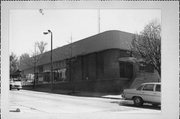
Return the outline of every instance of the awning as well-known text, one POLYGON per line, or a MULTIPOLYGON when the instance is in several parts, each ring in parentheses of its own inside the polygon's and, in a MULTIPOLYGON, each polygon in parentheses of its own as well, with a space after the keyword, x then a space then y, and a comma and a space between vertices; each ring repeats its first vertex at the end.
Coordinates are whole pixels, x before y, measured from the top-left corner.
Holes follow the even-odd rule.
POLYGON ((118 61, 127 62, 133 63, 137 63, 138 62, 136 58, 132 57, 121 57, 123 58, 119 58, 118 61))

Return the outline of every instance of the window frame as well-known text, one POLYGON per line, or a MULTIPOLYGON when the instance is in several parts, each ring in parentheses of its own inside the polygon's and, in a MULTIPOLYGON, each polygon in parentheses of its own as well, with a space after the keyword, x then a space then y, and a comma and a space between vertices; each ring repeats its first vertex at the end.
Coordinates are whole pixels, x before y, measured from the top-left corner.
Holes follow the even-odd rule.
POLYGON ((133 68, 133 64, 132 64, 128 62, 120 61, 119 64, 119 72, 120 78, 126 78, 131 79, 132 78, 134 74, 133 70, 135 70, 133 68), (129 72, 127 74, 127 71, 131 71, 132 74, 130 75, 128 74, 129 72), (133 69, 129 69, 130 68, 131 68, 133 69))
POLYGON ((155 87, 155 84, 145 84, 142 89, 142 91, 154 91, 155 87), (148 89, 144 90, 144 88, 149 85, 153 85, 153 86, 152 90, 146 90, 148 89))

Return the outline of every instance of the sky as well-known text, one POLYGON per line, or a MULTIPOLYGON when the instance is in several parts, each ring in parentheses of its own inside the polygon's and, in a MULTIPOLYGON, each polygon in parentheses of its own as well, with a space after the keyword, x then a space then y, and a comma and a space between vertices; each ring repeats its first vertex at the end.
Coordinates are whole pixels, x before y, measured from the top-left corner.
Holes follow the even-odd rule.
POLYGON ((48 31, 46 30, 51 30, 53 34, 53 49, 69 44, 72 37, 72 42, 74 42, 109 30, 118 30, 127 32, 132 33, 138 33, 143 30, 144 26, 153 20, 157 20, 161 24, 161 11, 157 9, 99 9, 45 9, 41 10, 37 9, 19 9, 15 10, 10 10, 10 29, 9 52, 14 54, 18 56, 22 55, 23 53, 27 53, 31 55, 35 50, 35 42, 40 41, 48 42, 46 47, 44 51, 49 51, 51 48, 51 39, 50 34, 45 35, 42 33, 48 31))

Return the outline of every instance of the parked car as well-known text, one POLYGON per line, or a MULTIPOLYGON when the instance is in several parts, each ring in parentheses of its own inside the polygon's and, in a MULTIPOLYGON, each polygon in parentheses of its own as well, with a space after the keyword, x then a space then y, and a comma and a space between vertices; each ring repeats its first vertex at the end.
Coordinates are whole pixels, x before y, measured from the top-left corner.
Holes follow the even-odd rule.
POLYGON ((22 84, 20 78, 11 78, 10 81, 10 90, 15 89, 19 90, 22 89, 22 84))
POLYGON ((157 106, 161 104, 161 83, 153 82, 149 82, 151 83, 145 83, 141 84, 138 88, 134 89, 124 89, 123 94, 122 92, 122 97, 125 99, 129 100, 133 100, 134 104, 134 105, 138 106, 142 106, 144 102, 145 103, 150 103, 154 106, 157 106))

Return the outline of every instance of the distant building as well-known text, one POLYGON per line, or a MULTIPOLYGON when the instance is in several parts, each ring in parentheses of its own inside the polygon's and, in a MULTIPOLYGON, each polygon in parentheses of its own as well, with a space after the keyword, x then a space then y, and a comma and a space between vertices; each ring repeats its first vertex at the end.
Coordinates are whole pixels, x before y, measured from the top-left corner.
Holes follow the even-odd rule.
MULTIPOLYGON (((62 47, 53 50, 53 66, 54 84, 54 88, 64 89, 65 90, 69 90, 73 89, 79 91, 94 91, 111 92, 115 92, 122 91, 122 89, 131 87, 138 84, 134 82, 137 76, 141 75, 140 70, 142 70, 146 72, 138 62, 134 57, 133 59, 130 46, 133 36, 133 34, 120 31, 112 30, 113 31, 108 31, 92 36, 62 47)), ((37 64, 36 73, 37 82, 40 83, 50 82, 50 51, 42 54, 40 59, 37 64)), ((32 76, 34 73, 34 67, 28 67, 28 66, 21 69, 22 73, 25 77, 32 76)), ((151 66, 150 69, 152 70, 150 75, 154 74, 154 70, 151 66)), ((157 79, 153 77, 153 81, 157 79)), ((139 80, 143 80, 142 78, 139 80)))

